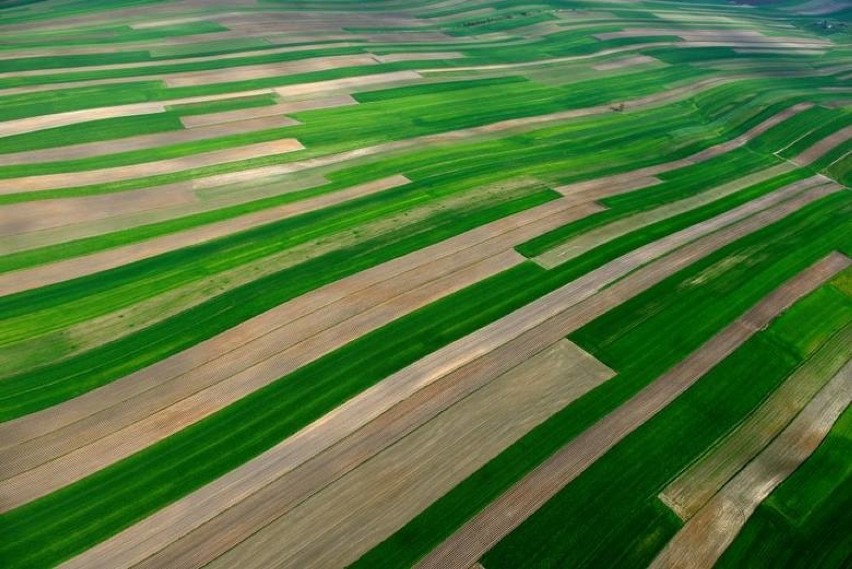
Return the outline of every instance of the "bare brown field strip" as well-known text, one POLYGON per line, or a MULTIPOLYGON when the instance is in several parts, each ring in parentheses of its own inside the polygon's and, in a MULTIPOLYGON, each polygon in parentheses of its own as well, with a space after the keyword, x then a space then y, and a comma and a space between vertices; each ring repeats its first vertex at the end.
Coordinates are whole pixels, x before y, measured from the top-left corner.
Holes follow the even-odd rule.
POLYGON ((379 63, 388 63, 414 61, 460 59, 466 57, 460 52, 455 51, 453 52, 423 52, 401 53, 395 53, 383 55, 375 55, 373 56, 379 63))
POLYGON ((731 29, 703 30, 694 29, 688 30, 682 30, 661 28, 657 29, 649 28, 635 28, 618 31, 594 34, 597 39, 604 40, 658 36, 677 36, 686 42, 697 46, 710 45, 732 45, 742 47, 774 46, 779 47, 831 47, 831 42, 809 38, 802 38, 765 35, 755 30, 735 30, 731 29))
POLYGON ((120 181, 148 176, 173 173, 181 171, 285 153, 293 152, 305 148, 295 139, 281 139, 277 140, 163 160, 97 170, 89 170, 81 172, 30 176, 5 180, 0 194, 6 194, 73 187, 120 181))
POLYGON ((745 133, 729 141, 716 145, 689 157, 689 161, 700 162, 705 161, 738 148, 746 144, 751 140, 759 136, 780 123, 804 111, 813 107, 813 103, 799 103, 780 112, 757 125, 745 133))
POLYGON ((660 61, 652 57, 643 55, 636 55, 610 61, 602 62, 591 67, 598 71, 606 71, 627 68, 655 63, 661 63, 660 61))
POLYGON ((852 327, 847 327, 786 380, 757 411, 747 418, 720 446, 691 466, 663 490, 659 498, 682 519, 687 520, 695 515, 718 491, 771 442, 824 386, 829 379, 836 374, 852 354, 852 327))
MULTIPOLYGON (((0 236, 6 237, 35 232, 70 224, 89 222, 121 214, 175 206, 196 202, 191 183, 180 183, 168 187, 165 191, 155 190, 143 190, 98 196, 69 199, 44 200, 36 202, 27 202, 0 206, 0 236)), ((8 242, 0 242, 0 254, 11 252, 16 248, 7 245, 8 242)))
POLYGON ((33 268, 0 275, 0 295, 6 295, 102 271, 183 247, 194 245, 220 237, 311 211, 320 209, 402 185, 410 182, 403 176, 394 176, 301 201, 272 208, 130 245, 107 250, 86 256, 69 259, 33 268))
POLYGON ((223 69, 205 71, 187 72, 179 74, 163 76, 164 81, 168 87, 181 87, 205 85, 228 82, 240 81, 320 71, 324 70, 358 66, 374 65, 378 63, 371 55, 346 55, 315 58, 279 63, 230 67, 223 69))
MULTIPOLYGON (((261 117, 268 117, 276 115, 283 115, 300 111, 318 109, 357 104, 357 101, 348 95, 310 100, 301 102, 279 103, 275 105, 215 113, 181 117, 181 121, 184 126, 191 129, 202 128, 221 123, 229 123, 233 121, 241 121, 261 117)), ((294 125, 295 120, 290 119, 294 125)))
POLYGON ((797 300, 849 265, 849 259, 839 254, 833 254, 807 269, 783 285, 743 316, 711 339, 691 355, 645 388, 623 405, 588 429, 516 484, 466 524, 418 564, 419 569, 465 569, 482 557, 487 551, 599 458, 670 403, 754 334, 758 328, 765 325, 797 300))
POLYGON ((212 562, 208 567, 341 567, 349 564, 490 460, 506 447, 567 404, 615 374, 565 340, 552 349, 542 352, 479 389, 400 441, 347 474, 212 562))
MULTIPOLYGON (((789 164, 783 164, 746 176, 734 181, 705 191, 694 196, 622 219, 584 233, 551 249, 535 258, 536 262, 547 268, 553 268, 605 243, 648 225, 694 209, 741 190, 749 186, 774 177, 792 169, 789 164)), ((792 184, 779 190, 781 196, 789 192, 793 193, 828 182, 827 178, 818 175, 792 184)))
POLYGON ((85 110, 43 115, 19 119, 4 121, 1 136, 9 136, 84 122, 110 118, 159 113, 165 112, 164 103, 138 103, 111 107, 104 107, 85 110))
MULTIPOLYGON (((810 196, 789 202, 682 247, 680 238, 667 239, 630 254, 576 281, 506 317, 402 370, 338 408, 333 412, 217 482, 226 485, 239 484, 251 473, 264 472, 274 463, 280 465, 271 470, 281 476, 284 465, 305 460, 292 458, 306 452, 312 456, 320 452, 316 440, 330 445, 384 413, 397 402, 403 401, 448 375, 463 373, 466 365, 494 361, 481 357, 503 346, 502 353, 523 357, 523 349, 550 344, 700 258, 778 219, 820 197, 821 193, 812 192, 810 196), (644 268, 645 261, 673 252, 644 268), (618 281, 608 288, 602 288, 613 281, 618 281)), ((106 542, 103 547, 118 552, 144 548, 169 516, 185 516, 186 503, 177 503, 177 512, 164 510, 163 518, 154 517, 106 542)), ((219 494, 216 486, 211 485, 190 496, 203 503, 219 494)), ((172 529, 158 539, 169 541, 172 529)))
POLYGON ((835 148, 852 138, 852 126, 848 126, 836 132, 817 143, 806 150, 793 159, 794 162, 803 166, 808 166, 835 148))
POLYGON ((311 95, 337 92, 342 91, 349 93, 356 91, 364 87, 387 84, 406 83, 423 79, 417 71, 398 71, 391 72, 314 82, 275 88, 274 91, 281 97, 286 98, 290 97, 297 98, 311 95))
MULTIPOLYGON (((147 394, 154 387, 191 371, 207 385, 250 366, 253 360, 261 361, 317 333, 331 334, 325 330, 347 321, 350 330, 338 333, 341 338, 356 334, 354 317, 358 316, 369 325, 377 310, 401 309, 395 297, 438 279, 445 279, 444 289, 457 288, 451 275, 511 250, 515 244, 594 210, 594 206, 571 208, 564 204, 553 204, 477 230, 344 279, 293 300, 197 346, 80 398, 39 413, 39 417, 23 418, 0 426, 5 442, 29 440, 69 424, 79 429, 79 419, 130 401, 135 394, 147 394), (205 371, 214 377, 202 376, 205 371)), ((8 473, 14 463, 20 463, 27 454, 20 446, 4 463, 3 471, 8 473)), ((140 402, 126 408, 128 422, 145 415, 139 411, 140 402)), ((180 398, 180 394, 166 389, 165 400, 159 400, 154 409, 180 398)), ((43 454, 50 445, 42 438, 32 445, 35 455, 43 454)), ((499 258, 512 263, 523 260, 513 253, 499 258)), ((108 434, 106 419, 102 417, 97 422, 108 434)), ((113 422, 121 418, 113 408, 110 414, 113 422)), ((185 377, 182 384, 192 393, 192 385, 185 377)), ((297 360, 308 356, 303 352, 294 356, 297 360)))
POLYGON ((807 459, 823 440, 835 422, 852 401, 852 362, 848 362, 793 420, 759 455, 744 468, 686 523, 651 564, 653 569, 672 568, 711 568, 737 535, 759 504, 801 464, 807 459))
POLYGON ((187 129, 155 134, 135 136, 119 139, 9 154, 0 154, 0 166, 20 164, 37 164, 43 162, 54 162, 80 159, 110 154, 140 150, 252 132, 295 125, 297 121, 282 116, 258 115, 262 118, 247 117, 252 120, 240 120, 223 124, 214 124, 200 128, 187 129))

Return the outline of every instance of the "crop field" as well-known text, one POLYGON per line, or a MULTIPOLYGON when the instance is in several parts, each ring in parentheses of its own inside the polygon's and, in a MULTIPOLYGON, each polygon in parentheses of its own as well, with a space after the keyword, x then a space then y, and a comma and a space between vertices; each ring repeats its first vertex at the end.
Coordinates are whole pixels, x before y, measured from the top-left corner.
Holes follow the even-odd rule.
POLYGON ((12 569, 265 569, 848 568, 852 557, 852 7, 833 0, 4 0, 0 10, 0 567, 12 569))

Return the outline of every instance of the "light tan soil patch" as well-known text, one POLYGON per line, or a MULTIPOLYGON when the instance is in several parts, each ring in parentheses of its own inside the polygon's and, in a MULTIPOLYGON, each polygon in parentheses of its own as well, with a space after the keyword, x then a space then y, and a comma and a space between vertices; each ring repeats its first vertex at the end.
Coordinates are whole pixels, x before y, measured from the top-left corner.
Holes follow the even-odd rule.
POLYGON ((179 130, 163 133, 137 136, 113 140, 8 154, 0 154, 0 166, 20 164, 33 164, 81 159, 117 153, 148 149, 239 134, 290 126, 298 123, 294 119, 264 115, 258 115, 265 118, 258 118, 188 130, 179 130))
POLYGON ((834 255, 795 277, 737 321, 712 338, 694 353, 642 390, 626 403, 588 429, 521 480, 466 524, 417 565, 422 569, 463 569, 468 567, 610 449, 670 403, 752 336, 758 323, 766 324, 797 300, 830 278, 826 273, 826 266, 834 269, 834 274, 850 263, 845 257, 834 255))
POLYGON ((794 162, 803 166, 807 166, 813 163, 832 150, 852 138, 852 126, 848 126, 834 133, 806 150, 793 159, 794 162))
POLYGON ((270 64, 240 66, 206 71, 188 72, 177 75, 163 76, 167 87, 181 87, 205 85, 266 78, 357 66, 376 65, 377 61, 369 55, 346 55, 315 58, 270 64))
POLYGON ((416 71, 399 71, 323 81, 306 83, 273 89, 280 97, 289 98, 299 98, 308 95, 312 95, 339 92, 351 93, 368 86, 415 82, 423 78, 416 71))
POLYGON ((844 365, 852 355, 852 327, 848 327, 836 337, 832 339, 801 367, 794 372, 767 400, 760 408, 751 415, 717 447, 686 470, 660 493, 660 499, 685 521, 691 518, 731 479, 769 444, 844 365))
POLYGON ((641 55, 636 55, 628 57, 605 62, 594 65, 593 68, 598 71, 607 71, 633 67, 643 65, 658 63, 660 63, 659 60, 649 56, 641 55))
POLYGON ((431 60, 444 60, 465 58, 464 54, 457 52, 415 52, 413 53, 397 53, 382 55, 374 55, 375 60, 381 63, 389 63, 410 61, 431 60))
POLYGON ((828 383, 775 439, 752 461, 729 482, 702 508, 686 524, 671 540, 650 566, 653 568, 712 568, 762 501, 806 460, 824 439, 835 422, 852 401, 852 361, 831 379, 828 383))
POLYGON ((7 194, 74 187, 121 181, 149 176, 174 173, 182 171, 274 155, 292 152, 305 148, 295 139, 281 139, 273 141, 260 143, 163 160, 132 165, 79 172, 23 177, 4 180, 0 194, 7 194))
MULTIPOLYGON (((699 194, 649 211, 641 212, 584 233, 551 249, 534 259, 537 263, 546 268, 553 268, 579 256, 601 245, 646 226, 700 207, 737 192, 752 185, 777 176, 793 169, 789 164, 783 164, 749 175, 727 184, 709 189, 699 194)), ((794 195, 808 188, 826 183, 827 179, 822 176, 814 176, 805 180, 791 184, 772 193, 776 197, 794 195)))
MULTIPOLYGON (((0 207, 0 236, 6 237, 35 232, 68 224, 89 222, 124 213, 171 207, 178 205, 196 202, 191 183, 183 183, 169 186, 168 191, 153 190, 144 190, 66 200, 60 199, 18 203, 0 207)), ((0 243, 0 254, 12 252, 17 248, 7 240, 0 243)))
POLYGON ((110 118, 160 113, 165 112, 164 103, 141 103, 137 104, 107 107, 53 114, 11 120, 3 122, 2 136, 9 136, 84 122, 110 118))
POLYGON ((209 567, 269 567, 346 566, 408 521, 527 432, 572 401, 615 374, 570 343, 564 340, 484 386, 396 444, 338 480, 213 562, 209 567))
POLYGON ((183 247, 190 246, 293 216, 323 208, 408 183, 404 176, 393 176, 388 178, 313 198, 276 207, 137 243, 30 269, 0 275, 0 295, 10 294, 102 271, 183 247))

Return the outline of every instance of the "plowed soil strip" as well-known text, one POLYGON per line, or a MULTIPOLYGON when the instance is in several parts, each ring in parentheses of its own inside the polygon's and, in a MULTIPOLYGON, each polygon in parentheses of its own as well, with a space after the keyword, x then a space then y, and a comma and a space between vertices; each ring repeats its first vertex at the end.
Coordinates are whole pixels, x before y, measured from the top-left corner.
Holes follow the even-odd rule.
MULTIPOLYGON (((245 337, 250 327, 241 334, 225 333, 219 337, 219 349, 214 350, 210 341, 171 359, 171 369, 156 365, 130 376, 136 385, 146 379, 157 386, 105 410, 65 429, 4 452, 3 477, 44 462, 138 421, 136 432, 150 423, 148 435, 134 434, 131 447, 143 446, 188 423, 264 385, 349 341, 436 299, 518 263, 524 259, 511 250, 512 245, 532 234, 539 233, 562 222, 566 217, 584 215, 586 210, 578 208, 545 217, 491 238, 479 244, 436 259, 420 256, 423 264, 346 295, 300 317, 288 311, 289 318, 269 330, 259 326, 255 338, 245 337), (174 403, 181 404, 183 411, 178 420, 158 422, 147 416, 174 403), (225 385, 209 391, 202 390, 218 383, 225 385), (242 339, 235 349, 231 344, 242 339), (179 378, 179 385, 169 384, 179 378), (181 398, 193 396, 192 402, 181 398)), ((106 455, 91 449, 86 453, 76 453, 75 464, 85 463, 82 455, 98 454, 101 461, 106 455)), ((322 302, 325 289, 308 294, 322 302)), ((294 303, 308 304, 311 298, 301 298, 285 307, 292 309, 294 303)), ((75 400, 68 403, 63 411, 79 406, 75 400)), ((101 394, 97 402, 107 404, 110 400, 101 394)), ((57 413, 55 409, 45 412, 49 416, 57 413)), ((100 440, 99 446, 109 445, 107 441, 100 440)), ((72 461, 72 456, 66 455, 64 461, 72 461)))
POLYGON ((691 518, 732 478, 773 439, 795 417, 826 383, 852 356, 852 326, 848 328, 831 340, 785 381, 756 412, 751 415, 717 448, 683 473, 660 494, 660 499, 684 520, 691 518))
POLYGON ((849 261, 844 255, 834 254, 819 262, 784 285, 737 321, 715 336, 697 351, 641 391, 628 402, 594 425, 529 474, 461 528, 419 564, 418 568, 461 569, 468 567, 610 449, 671 402, 767 323, 797 300, 849 265, 849 261))
POLYGON ((165 82, 168 87, 180 87, 204 85, 282 76, 356 66, 376 65, 378 63, 371 55, 341 55, 270 64, 238 66, 206 71, 187 72, 177 75, 164 76, 165 82))
MULTIPOLYGON (((789 164, 782 164, 744 177, 727 184, 709 189, 699 194, 649 211, 641 212, 624 219, 618 220, 604 226, 594 229, 555 247, 535 258, 536 262, 546 268, 552 268, 577 257, 588 251, 605 243, 648 225, 670 218, 705 205, 755 184, 780 175, 792 169, 789 164)), ((815 176, 788 186, 781 191, 800 191, 828 182, 827 178, 820 176, 815 176)))
POLYGON ((96 170, 88 170, 83 172, 54 174, 16 178, 4 180, 0 194, 7 194, 74 187, 121 181, 135 178, 172 173, 204 167, 291 152, 304 149, 297 139, 280 139, 274 141, 259 143, 164 160, 96 170))
POLYGON ((210 567, 333 567, 346 566, 419 513, 425 505, 433 502, 490 460, 505 448, 558 410, 612 376, 613 372, 567 341, 562 341, 486 385, 395 444, 313 496, 212 563, 210 567))
POLYGON ((793 159, 794 162, 803 166, 809 165, 816 161, 829 152, 852 138, 852 126, 848 126, 836 132, 809 148, 793 159))
POLYGON ((672 539, 650 566, 655 569, 672 568, 712 568, 762 501, 813 453, 828 433, 835 422, 852 401, 852 362, 844 366, 781 433, 764 450, 717 493, 672 539))
MULTIPOLYGON (((263 118, 258 118, 208 126, 204 128, 181 130, 158 134, 144 135, 113 140, 10 154, 0 154, 0 166, 20 164, 35 164, 39 163, 81 159, 110 154, 148 149, 239 134, 284 127, 299 124, 295 120, 280 116, 257 115, 263 118)), ((67 178, 75 175, 64 174, 67 178)))
POLYGON ((0 295, 6 295, 47 285, 103 271, 180 248, 194 245, 289 217, 324 208, 409 183, 408 179, 403 176, 394 176, 377 181, 360 185, 344 190, 289 204, 145 241, 30 269, 0 275, 0 295))
POLYGON ((592 68, 598 71, 605 71, 614 70, 655 63, 660 63, 659 60, 649 56, 641 55, 634 56, 608 61, 592 66, 592 68))
MULTIPOLYGON (((219 497, 226 488, 246 496, 380 416, 397 404, 410 398, 442 378, 465 374, 465 365, 488 365, 495 360, 481 357, 502 348, 500 353, 524 357, 523 346, 540 348, 552 343, 706 255, 750 233, 778 220, 824 195, 825 191, 814 191, 687 245, 682 244, 701 236, 700 229, 690 228, 689 234, 670 237, 631 253, 488 326, 426 357, 364 392, 253 460, 84 554, 79 559, 96 559, 109 553, 111 559, 122 559, 121 567, 130 559, 151 555, 173 539, 175 520, 182 520, 191 528, 203 522, 186 515, 188 511, 205 511, 189 504, 204 504, 219 497), (615 284, 595 295, 595 291, 631 272, 615 284), (643 268, 645 262, 670 252, 674 252, 643 268)), ((195 545, 187 545, 187 551, 195 551, 195 545)))
MULTIPOLYGON (((114 216, 190 204, 197 201, 192 189, 191 183, 181 183, 153 189, 70 199, 43 200, 0 206, 0 237, 18 236, 72 224, 90 222, 114 216)), ((2 241, 0 245, 0 255, 19 249, 16 242, 2 241)), ((25 243, 23 237, 19 243, 25 243)))
POLYGON ((384 73, 324 81, 305 83, 273 89, 280 97, 292 97, 296 98, 309 95, 328 93, 337 91, 354 92, 364 87, 392 83, 418 81, 423 77, 415 71, 400 71, 384 73))
POLYGON ((164 103, 140 103, 136 104, 83 110, 17 119, 3 122, 2 136, 9 136, 84 122, 110 118, 159 113, 165 112, 164 103))

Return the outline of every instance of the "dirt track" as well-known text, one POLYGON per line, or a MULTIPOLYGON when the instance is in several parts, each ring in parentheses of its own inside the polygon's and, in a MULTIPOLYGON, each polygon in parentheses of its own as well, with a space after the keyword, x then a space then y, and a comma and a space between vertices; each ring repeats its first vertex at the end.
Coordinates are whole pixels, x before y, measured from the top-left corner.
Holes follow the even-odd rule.
POLYGON ((410 182, 403 176, 395 176, 297 202, 276 207, 137 243, 30 269, 0 275, 0 295, 6 295, 102 271, 180 248, 190 246, 293 216, 320 209, 402 185, 410 182))
POLYGON ((654 569, 670 568, 685 569, 712 568, 762 501, 815 451, 835 422, 852 401, 852 361, 830 380, 795 419, 752 461, 729 482, 676 534, 650 566, 654 569))
POLYGON ((680 395, 755 333, 757 329, 770 321, 794 302, 849 265, 849 258, 835 253, 798 275, 706 343, 702 347, 641 391, 634 397, 583 433, 520 481, 466 524, 418 564, 418 569, 466 569, 570 482, 610 449, 680 395))

